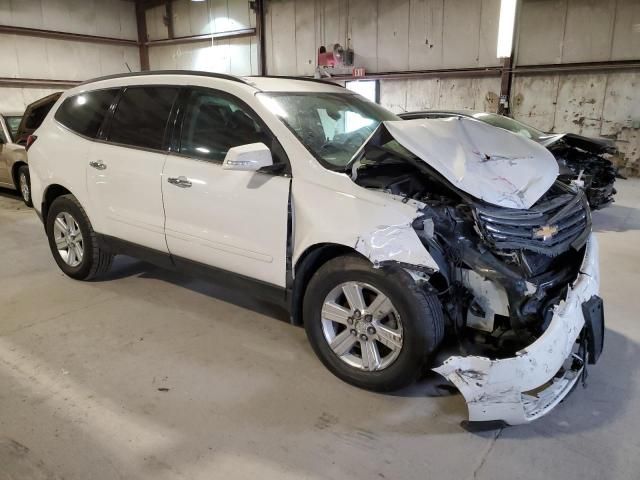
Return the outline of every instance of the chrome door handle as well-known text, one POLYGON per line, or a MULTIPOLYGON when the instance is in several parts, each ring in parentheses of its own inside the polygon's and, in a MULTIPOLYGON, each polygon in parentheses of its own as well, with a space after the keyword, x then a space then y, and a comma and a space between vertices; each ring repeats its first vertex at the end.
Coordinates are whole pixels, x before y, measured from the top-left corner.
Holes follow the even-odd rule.
POLYGON ((181 176, 179 177, 170 177, 166 180, 171 184, 177 186, 181 188, 188 188, 192 186, 192 182, 188 180, 185 176, 181 176))
POLYGON ((98 170, 105 170, 107 167, 107 165, 100 160, 96 161, 90 161, 89 164, 92 167, 98 170))

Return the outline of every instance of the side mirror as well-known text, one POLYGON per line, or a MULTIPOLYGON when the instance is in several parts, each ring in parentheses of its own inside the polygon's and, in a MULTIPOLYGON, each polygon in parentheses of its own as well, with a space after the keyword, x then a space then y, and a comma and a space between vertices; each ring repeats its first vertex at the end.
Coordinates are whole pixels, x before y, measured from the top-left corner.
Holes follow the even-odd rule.
POLYGON ((273 166, 273 162, 270 150, 267 146, 262 143, 252 143, 231 148, 227 153, 222 164, 222 168, 226 170, 251 171, 257 171, 265 167, 273 166))

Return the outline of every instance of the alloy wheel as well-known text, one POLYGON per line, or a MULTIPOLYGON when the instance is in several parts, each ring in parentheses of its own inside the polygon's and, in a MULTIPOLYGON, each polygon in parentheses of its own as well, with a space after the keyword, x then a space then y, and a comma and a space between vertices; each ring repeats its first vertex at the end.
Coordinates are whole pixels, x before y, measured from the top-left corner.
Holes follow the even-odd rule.
POLYGON ((24 200, 27 204, 30 200, 30 188, 25 174, 21 173, 19 177, 19 184, 21 193, 24 200))
POLYGON ((327 295, 323 304, 321 315, 323 334, 332 351, 344 362, 353 367, 367 371, 378 371, 386 368, 396 360, 402 349, 403 339, 403 330, 400 316, 389 298, 373 286, 366 283, 352 281, 340 284, 327 295))
POLYGON ((70 214, 66 212, 61 212, 56 217, 54 224, 54 238, 56 247, 60 256, 66 264, 72 267, 77 267, 82 262, 84 254, 84 246, 83 237, 78 224, 74 217, 70 214))

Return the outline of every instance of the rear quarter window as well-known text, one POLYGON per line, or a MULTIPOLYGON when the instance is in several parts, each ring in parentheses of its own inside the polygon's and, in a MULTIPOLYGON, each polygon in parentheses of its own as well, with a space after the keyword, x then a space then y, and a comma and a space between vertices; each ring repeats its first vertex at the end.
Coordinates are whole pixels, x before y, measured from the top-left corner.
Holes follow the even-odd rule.
POLYGON ((115 89, 101 90, 84 93, 67 98, 57 110, 54 117, 57 121, 73 131, 82 135, 92 138, 96 137, 110 106, 119 90, 115 89))

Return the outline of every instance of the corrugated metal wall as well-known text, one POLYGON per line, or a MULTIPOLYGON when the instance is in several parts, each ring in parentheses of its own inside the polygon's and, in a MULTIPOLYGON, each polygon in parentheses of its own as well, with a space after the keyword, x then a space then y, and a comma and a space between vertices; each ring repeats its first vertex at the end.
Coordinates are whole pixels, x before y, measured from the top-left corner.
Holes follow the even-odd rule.
POLYGON ((278 75, 312 75, 314 70, 317 48, 321 45, 331 46, 335 43, 351 46, 355 52, 355 63, 371 72, 382 72, 467 67, 498 66, 499 62, 495 55, 500 0, 314 0, 268 0, 266 12, 267 61, 269 74, 278 75))
MULTIPOLYGON (((625 168, 625 174, 640 175, 640 70, 631 72, 569 73, 546 75, 516 75, 512 90, 512 112, 514 117, 546 131, 570 132, 591 136, 602 136, 614 139, 621 153, 618 163, 625 168)), ((523 0, 520 13, 516 57, 517 65, 557 64, 617 60, 640 60, 640 0, 523 0)))
MULTIPOLYGON (((192 69, 239 75, 258 74, 257 41, 255 36, 217 41, 210 40, 194 43, 175 45, 151 46, 149 52, 151 69, 192 69)), ((255 27, 255 13, 250 10, 248 0, 212 0, 201 2, 192 2, 188 0, 174 0, 173 7, 174 36, 178 37, 227 32, 255 27)), ((146 15, 149 40, 168 39, 166 26, 164 22, 165 6, 160 6, 148 10, 146 15)))
MULTIPOLYGON (((268 70, 270 74, 310 75, 314 72, 316 51, 319 45, 350 44, 355 51, 356 65, 365 67, 369 73, 380 72, 499 66, 499 62, 495 55, 500 0, 269 0, 268 4, 266 32, 268 70)), ((633 72, 540 74, 515 76, 512 91, 512 112, 515 117, 547 131, 570 132, 614 138, 622 154, 619 164, 627 167, 626 173, 638 174, 640 149, 640 71, 633 72)), ((515 64, 532 65, 619 60, 640 60, 640 0, 521 0, 515 64)), ((499 77, 442 77, 405 80, 381 80, 381 103, 395 112, 434 108, 497 110, 500 85, 499 77)))
MULTIPOLYGON (((329 47, 335 43, 352 46, 355 53, 355 64, 366 68, 368 73, 479 67, 496 67, 501 64, 495 55, 500 0, 314 0, 271 0, 267 2, 266 19, 266 41, 268 73, 276 75, 313 75, 317 49, 321 44, 329 47), (289 20, 295 17, 295 25, 289 20)), ((426 79, 396 80, 381 80, 380 98, 383 105, 395 112, 433 108, 470 108, 496 111, 501 79, 497 77, 434 77, 426 79)))
MULTIPOLYGON (((125 46, 33 37, 18 35, 0 34, 0 77, 13 78, 69 80, 83 80, 103 75, 127 71, 126 62, 133 71, 140 69, 138 49, 134 46, 125 46)), ((116 0, 0 0, 0 24, 14 26, 110 37, 132 40, 137 40, 134 3, 116 0)), ((14 88, 0 87, 0 112, 21 112, 27 104, 61 88, 14 88)))

